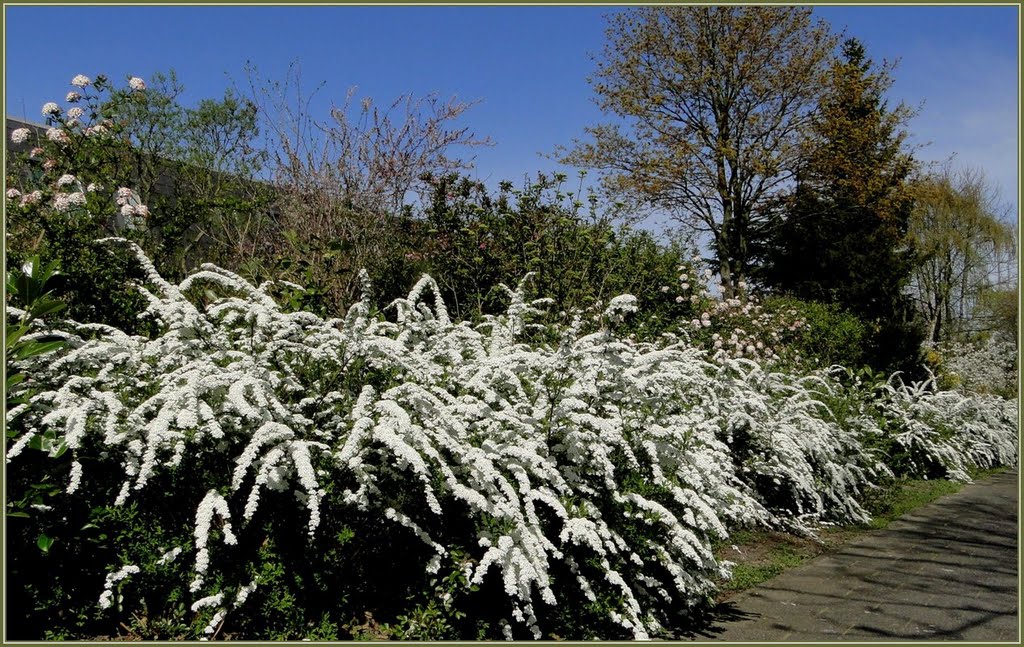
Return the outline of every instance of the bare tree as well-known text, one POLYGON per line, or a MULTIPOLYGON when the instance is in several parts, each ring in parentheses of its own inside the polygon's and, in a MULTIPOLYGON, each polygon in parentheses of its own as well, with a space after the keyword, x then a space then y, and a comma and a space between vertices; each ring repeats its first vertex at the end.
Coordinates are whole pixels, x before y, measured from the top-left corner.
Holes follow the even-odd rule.
POLYGON ((750 262, 749 239, 753 223, 778 189, 790 178, 798 153, 799 134, 824 87, 824 73, 836 40, 824 22, 812 22, 810 8, 749 6, 743 7, 656 6, 639 8, 612 17, 602 58, 591 81, 602 110, 626 122, 587 128, 592 141, 577 141, 573 149, 561 156, 562 162, 604 170, 608 187, 670 211, 687 229, 710 234, 726 295, 732 295, 745 276, 750 262))
POLYGON ((317 121, 311 113, 310 103, 323 84, 309 94, 304 94, 300 69, 294 63, 284 81, 262 81, 253 67, 248 68, 251 100, 258 106, 268 138, 274 187, 280 197, 277 216, 279 231, 295 232, 293 236, 276 238, 273 245, 286 247, 296 240, 303 242, 315 263, 325 241, 341 242, 347 247, 344 276, 336 279, 334 289, 339 302, 350 300, 359 288, 354 274, 361 268, 374 269, 393 251, 394 235, 389 235, 404 207, 429 187, 422 178, 472 169, 472 159, 458 155, 459 151, 492 144, 488 138, 480 138, 458 122, 475 103, 460 101, 455 97, 445 100, 435 93, 420 97, 402 95, 381 109, 368 97, 355 102, 356 88, 349 89, 342 104, 332 106, 328 121, 317 121))

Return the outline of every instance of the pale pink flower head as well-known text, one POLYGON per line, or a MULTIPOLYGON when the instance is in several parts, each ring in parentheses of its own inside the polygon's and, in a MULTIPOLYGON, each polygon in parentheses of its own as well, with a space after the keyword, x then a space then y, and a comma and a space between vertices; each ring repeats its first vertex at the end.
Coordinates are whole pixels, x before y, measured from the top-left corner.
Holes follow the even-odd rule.
POLYGON ((37 190, 23 196, 22 197, 20 202, 21 206, 35 204, 41 201, 42 197, 41 191, 37 190))
POLYGON ((75 176, 71 174, 65 174, 60 177, 57 181, 57 186, 65 186, 73 184, 76 180, 75 176))
POLYGON ((30 134, 30 130, 27 128, 18 128, 13 130, 10 137, 12 143, 16 144, 20 144, 25 142, 28 138, 30 134))
POLYGON ((141 204, 136 206, 135 207, 135 214, 142 217, 149 217, 150 213, 146 205, 141 204))
POLYGON ((47 159, 43 164, 43 168, 47 171, 51 171, 58 166, 58 162, 53 159, 47 159))
POLYGON ((61 110, 59 106, 54 102, 48 102, 43 105, 41 112, 43 116, 55 116, 60 114, 61 110))
POLYGON ((33 158, 37 157, 45 152, 43 148, 39 147, 34 147, 30 152, 30 157, 34 157, 33 158))
POLYGON ((102 186, 95 183, 89 183, 87 187, 86 186, 86 191, 92 193, 102 189, 102 186))
POLYGON ((70 138, 66 132, 59 128, 49 128, 46 133, 48 139, 58 144, 63 145, 70 143, 70 138))
POLYGON ((125 205, 121 206, 120 212, 122 216, 128 217, 132 216, 136 214, 136 210, 134 206, 127 204, 123 204, 125 205))
POLYGON ((71 204, 77 206, 84 206, 86 203, 86 197, 84 193, 79 191, 68 194, 68 199, 71 204))
POLYGON ((69 195, 61 193, 55 195, 53 201, 53 206, 56 211, 61 212, 65 212, 69 210, 71 206, 69 195))
POLYGON ((81 100, 82 96, 81 94, 75 91, 70 91, 66 96, 65 100, 69 103, 75 103, 81 100))
POLYGON ((128 84, 131 89, 135 91, 141 91, 146 89, 146 85, 144 80, 139 77, 130 77, 128 84))
POLYGON ((15 188, 7 189, 6 196, 8 199, 13 200, 21 197, 21 192, 15 188))
POLYGON ((67 115, 69 119, 80 119, 84 114, 84 110, 80 107, 74 107, 68 110, 67 115))
POLYGON ((84 75, 79 74, 72 79, 71 84, 77 87, 84 88, 91 84, 91 79, 84 75))

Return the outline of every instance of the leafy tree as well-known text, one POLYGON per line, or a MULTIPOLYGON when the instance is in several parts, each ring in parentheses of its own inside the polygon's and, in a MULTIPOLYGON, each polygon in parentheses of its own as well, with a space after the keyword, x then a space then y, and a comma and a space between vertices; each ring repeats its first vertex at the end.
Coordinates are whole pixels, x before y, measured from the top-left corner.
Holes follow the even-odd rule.
POLYGON ((693 318, 694 304, 680 296, 679 279, 685 252, 680 243, 660 244, 650 233, 613 225, 613 215, 602 211, 594 195, 585 204, 578 192, 564 189, 565 175, 539 176, 519 190, 506 181, 497 195, 490 195, 480 183, 453 175, 429 178, 435 189, 425 214, 424 227, 417 229, 423 240, 412 245, 422 260, 422 267, 439 281, 453 317, 473 319, 502 312, 508 306, 508 294, 498 286, 503 283, 511 287, 530 272, 529 293, 552 299, 551 315, 571 318, 573 310, 587 310, 624 292, 635 295, 642 316, 636 320, 637 333, 656 333, 693 318))
POLYGON ((925 176, 914 184, 916 202, 910 228, 921 258, 913 273, 912 290, 919 309, 926 320, 929 340, 935 343, 949 341, 961 334, 982 328, 985 324, 976 320, 976 308, 991 290, 1005 290, 1007 285, 998 285, 997 264, 1006 256, 1013 257, 1015 236, 1012 227, 1001 219, 998 197, 981 172, 967 169, 956 172, 947 169, 942 173, 925 176))
POLYGON ((824 21, 812 22, 810 8, 784 7, 687 7, 643 7, 613 17, 607 33, 608 41, 592 83, 603 111, 624 121, 625 125, 605 124, 586 129, 593 141, 579 142, 561 158, 575 165, 604 169, 608 188, 650 205, 671 211, 686 227, 709 235, 726 296, 733 296, 751 267, 750 236, 772 198, 791 179, 798 152, 798 135, 823 88, 827 63, 836 41, 824 21))
POLYGON ((815 113, 803 151, 796 186, 785 205, 784 216, 777 217, 761 242, 767 262, 761 277, 768 286, 804 299, 835 303, 865 320, 874 330, 873 364, 906 366, 915 363, 919 343, 911 305, 904 293, 915 261, 907 231, 914 199, 907 180, 916 163, 905 147, 906 123, 913 113, 904 103, 890 108, 883 94, 892 84, 889 66, 876 67, 857 39, 847 39, 829 72, 829 89, 815 113))

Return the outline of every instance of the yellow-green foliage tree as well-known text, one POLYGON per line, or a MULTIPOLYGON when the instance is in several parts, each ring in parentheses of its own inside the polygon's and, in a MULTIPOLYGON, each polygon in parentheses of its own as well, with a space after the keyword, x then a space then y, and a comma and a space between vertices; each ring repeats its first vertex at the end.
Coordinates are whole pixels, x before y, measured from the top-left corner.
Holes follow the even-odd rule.
POLYGON ((916 201, 911 221, 911 231, 920 255, 920 261, 913 274, 913 292, 919 308, 926 320, 930 342, 946 342, 966 332, 978 332, 988 325, 975 320, 987 306, 998 301, 999 297, 988 293, 1013 287, 1015 296, 1015 277, 1000 276, 997 267, 1001 261, 1014 258, 1015 232, 1009 224, 1000 218, 1001 207, 996 193, 980 171, 965 169, 956 172, 948 169, 922 178, 914 185, 916 201))

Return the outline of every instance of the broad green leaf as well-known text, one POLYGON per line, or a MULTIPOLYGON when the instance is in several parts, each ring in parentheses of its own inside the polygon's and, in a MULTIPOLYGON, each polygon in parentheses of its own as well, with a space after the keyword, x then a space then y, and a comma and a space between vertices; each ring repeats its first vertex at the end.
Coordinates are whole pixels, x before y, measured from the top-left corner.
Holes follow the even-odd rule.
POLYGON ((43 553, 47 553, 50 549, 54 542, 54 539, 49 537, 45 534, 41 534, 37 540, 37 545, 43 553))

